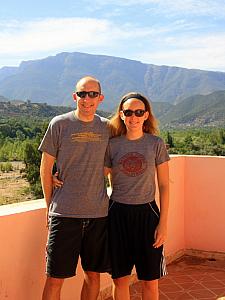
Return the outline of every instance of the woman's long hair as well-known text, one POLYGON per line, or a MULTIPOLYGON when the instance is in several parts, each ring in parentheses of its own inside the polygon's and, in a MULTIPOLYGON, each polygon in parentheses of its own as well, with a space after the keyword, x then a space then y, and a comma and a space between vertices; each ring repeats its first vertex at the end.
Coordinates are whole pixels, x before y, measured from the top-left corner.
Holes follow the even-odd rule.
POLYGON ((125 125, 123 121, 120 116, 120 111, 124 110, 123 109, 123 105, 127 100, 132 98, 137 99, 143 102, 145 106, 145 110, 148 111, 149 115, 147 119, 144 121, 143 126, 143 132, 152 134, 153 135, 159 135, 158 122, 153 113, 150 103, 146 97, 139 93, 135 92, 130 92, 122 97, 119 105, 118 106, 116 113, 111 117, 110 122, 113 137, 118 136, 125 135, 127 130, 125 125))

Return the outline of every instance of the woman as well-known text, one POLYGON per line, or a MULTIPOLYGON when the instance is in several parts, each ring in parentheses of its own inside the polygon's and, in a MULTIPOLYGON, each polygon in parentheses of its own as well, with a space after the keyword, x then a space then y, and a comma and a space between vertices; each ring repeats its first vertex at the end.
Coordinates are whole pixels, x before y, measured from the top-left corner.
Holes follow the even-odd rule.
POLYGON ((163 253, 163 246, 166 236, 169 195, 169 184, 168 165, 169 157, 162 139, 156 136, 158 132, 156 119, 153 115, 150 105, 146 97, 138 93, 131 92, 122 97, 116 113, 110 122, 112 126, 114 138, 110 140, 107 151, 105 160, 106 172, 110 174, 112 179, 112 193, 110 198, 109 215, 109 231, 112 266, 112 276, 114 283, 113 296, 115 300, 126 300, 130 299, 129 290, 129 280, 133 267, 135 266, 138 279, 142 281, 142 300, 155 300, 159 299, 158 292, 158 279, 167 273, 163 253), (155 173, 157 174, 157 181, 159 190, 160 212, 155 201, 155 192, 156 188, 155 173))
MULTIPOLYGON (((152 112, 151 107, 146 97, 138 93, 129 93, 122 97, 115 116, 110 120, 113 130, 113 137, 110 141, 105 158, 106 174, 110 174, 111 179, 112 191, 109 210, 109 229, 111 249, 112 271, 112 276, 114 283, 114 287, 113 296, 115 300, 126 300, 130 299, 129 290, 129 285, 130 275, 134 265, 135 266, 138 278, 142 283, 142 300, 158 300, 158 279, 167 273, 163 253, 163 244, 166 237, 169 194, 169 184, 168 165, 169 157, 162 139, 157 136, 158 131, 157 122, 152 112), (155 172, 157 176, 157 182, 159 190, 160 213, 155 201, 155 189, 156 191, 155 172)), ((59 188, 63 183, 53 176, 54 185, 59 188)))

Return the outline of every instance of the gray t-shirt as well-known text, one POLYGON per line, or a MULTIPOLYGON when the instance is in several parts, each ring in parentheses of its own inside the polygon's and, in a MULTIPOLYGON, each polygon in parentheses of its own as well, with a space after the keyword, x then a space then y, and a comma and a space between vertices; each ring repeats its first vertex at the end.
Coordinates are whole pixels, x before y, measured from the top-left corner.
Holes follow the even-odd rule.
POLYGON ((111 198, 114 201, 127 204, 142 204, 154 201, 156 188, 155 181, 155 170, 156 166, 170 159, 163 141, 160 137, 145 133, 139 140, 128 140, 125 136, 121 136, 111 139, 108 146, 105 158, 105 165, 110 168, 112 168, 112 176, 113 188, 111 198))
POLYGON ((62 187, 54 190, 50 207, 50 216, 56 216, 82 218, 95 218, 107 216, 108 204, 108 198, 105 185, 104 176, 104 158, 109 139, 110 132, 107 120, 95 114, 94 120, 90 122, 82 122, 76 117, 73 111, 71 112, 55 117, 51 121, 44 137, 39 147, 40 151, 48 153, 56 158, 57 171, 59 172, 59 177, 64 183, 62 187))

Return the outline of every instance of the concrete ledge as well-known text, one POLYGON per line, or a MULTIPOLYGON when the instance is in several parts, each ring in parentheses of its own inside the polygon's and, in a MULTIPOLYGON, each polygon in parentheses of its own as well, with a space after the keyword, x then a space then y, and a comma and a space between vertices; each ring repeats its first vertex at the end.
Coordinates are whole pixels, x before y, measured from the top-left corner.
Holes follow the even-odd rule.
POLYGON ((183 256, 190 256, 207 259, 212 260, 224 260, 225 262, 225 252, 208 251, 196 249, 182 249, 173 254, 168 256, 166 256, 166 261, 167 265, 171 264, 172 263, 183 256))
POLYGON ((185 255, 185 249, 181 249, 176 252, 167 256, 166 257, 166 263, 167 265, 172 263, 174 261, 180 258, 184 255, 185 255))
POLYGON ((209 251, 193 249, 186 249, 185 251, 185 255, 198 257, 207 259, 212 260, 224 260, 225 262, 225 252, 221 252, 209 251))
POLYGON ((33 210, 41 209, 46 207, 44 199, 41 199, 37 200, 33 200, 22 202, 5 205, 1 205, 0 208, 0 216, 13 215, 13 214, 25 212, 33 210))

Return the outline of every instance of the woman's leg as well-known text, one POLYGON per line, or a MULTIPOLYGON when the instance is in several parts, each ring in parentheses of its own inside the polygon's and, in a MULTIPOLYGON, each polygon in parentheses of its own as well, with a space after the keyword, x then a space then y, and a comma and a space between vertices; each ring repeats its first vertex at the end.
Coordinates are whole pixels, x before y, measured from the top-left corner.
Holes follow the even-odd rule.
POLYGON ((100 273, 99 273, 87 271, 85 272, 84 273, 84 279, 81 294, 81 300, 85 300, 87 299, 92 300, 92 299, 94 300, 98 298, 100 287, 100 273))
POLYGON ((146 280, 142 281, 142 300, 150 300, 148 299, 154 300, 158 300, 159 298, 158 284, 158 280, 144 281, 146 280))
POLYGON ((114 284, 113 285, 113 299, 116 300, 128 300, 130 299, 129 286, 130 280, 130 276, 125 276, 113 280, 114 284))

